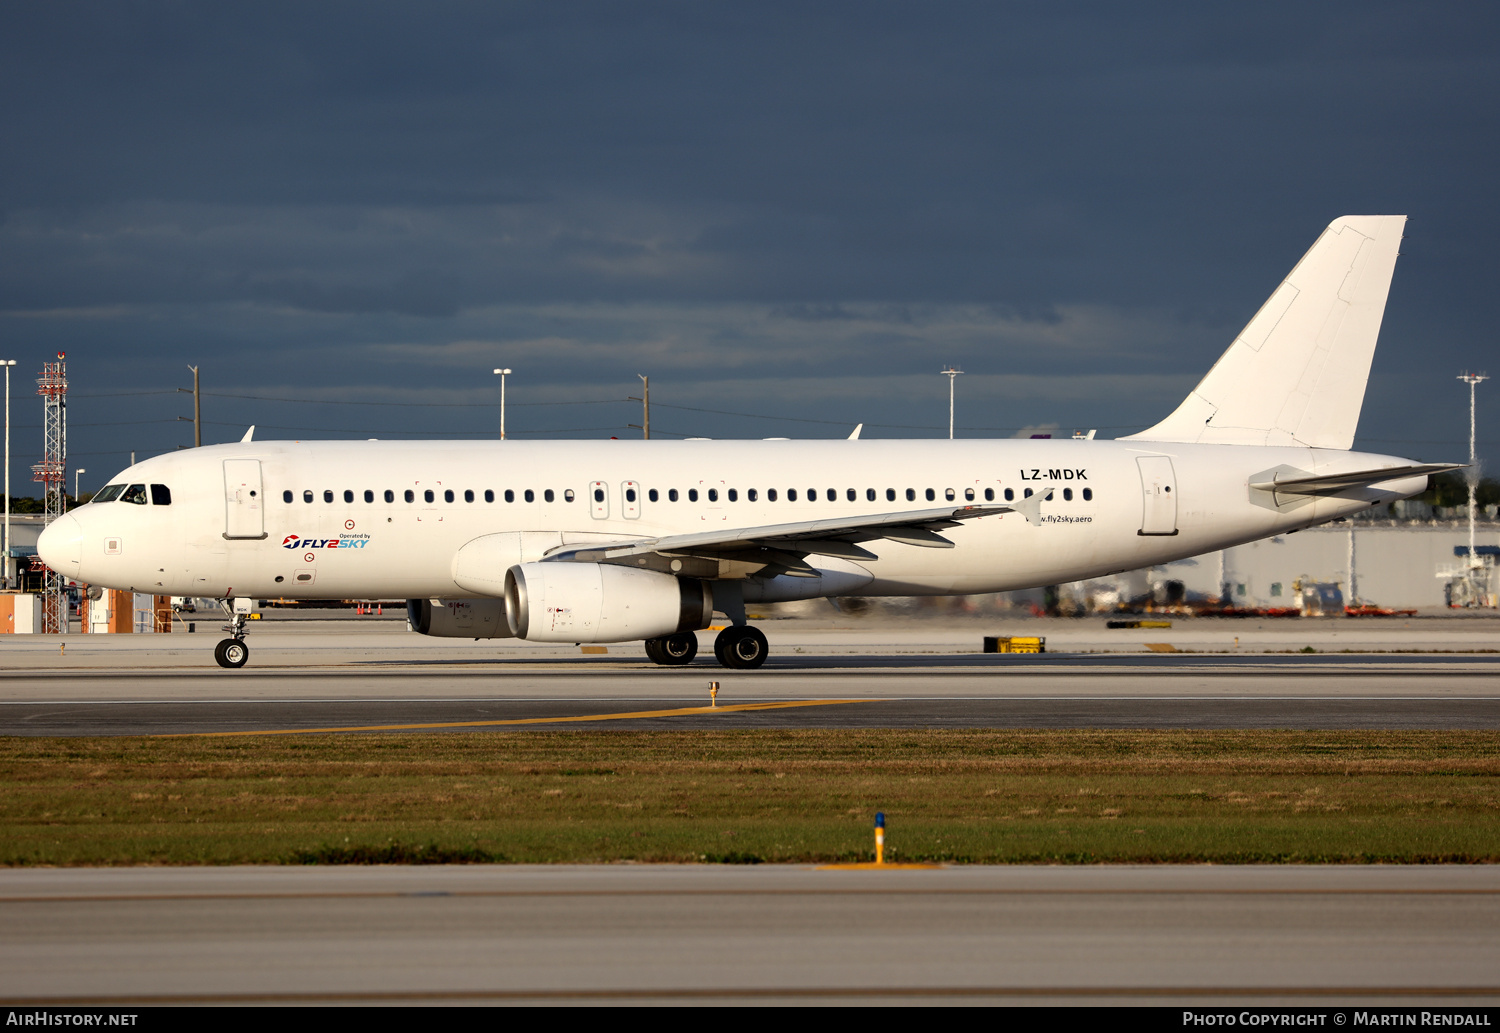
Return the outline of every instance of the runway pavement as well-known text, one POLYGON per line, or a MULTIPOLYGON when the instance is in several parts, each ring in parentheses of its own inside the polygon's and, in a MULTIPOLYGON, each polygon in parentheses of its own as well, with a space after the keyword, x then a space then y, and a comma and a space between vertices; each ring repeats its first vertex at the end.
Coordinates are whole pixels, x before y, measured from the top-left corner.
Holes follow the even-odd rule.
POLYGON ((9 1004, 376 1003, 1114 1003, 1202 1005, 1484 1006, 1500 1002, 1500 870, 1491 867, 1185 868, 1155 867, 981 868, 881 871, 707 866, 505 867, 0 870, 0 999, 9 1004))
POLYGON ((723 670, 712 663, 709 632, 698 660, 687 668, 657 668, 631 643, 584 655, 578 647, 423 638, 395 621, 282 620, 265 622, 251 635, 252 664, 238 671, 221 670, 210 659, 214 636, 162 635, 38 637, 9 635, 0 647, 0 735, 134 735, 389 728, 433 731, 565 727, 659 728, 858 727, 1489 729, 1500 727, 1500 653, 1489 652, 1500 620, 1441 619, 1386 625, 1341 621, 1260 628, 1232 621, 1129 632, 1117 639, 1098 622, 1023 621, 1003 631, 1046 635, 1050 652, 1039 656, 978 653, 981 625, 959 627, 882 623, 841 627, 822 622, 776 622, 768 625, 774 652, 764 668, 749 672, 723 670), (1153 652, 1145 646, 1161 638, 1178 652, 1153 652), (709 681, 719 682, 718 708, 709 708, 709 681))

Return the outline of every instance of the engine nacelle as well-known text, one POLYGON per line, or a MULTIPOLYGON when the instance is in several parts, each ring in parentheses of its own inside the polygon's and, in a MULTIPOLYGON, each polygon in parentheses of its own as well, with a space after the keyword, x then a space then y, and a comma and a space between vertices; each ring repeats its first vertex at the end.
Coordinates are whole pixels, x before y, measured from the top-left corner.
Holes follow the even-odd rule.
POLYGON ((505 578, 505 607, 511 633, 529 641, 560 642, 611 642, 647 639, 706 628, 711 622, 713 610, 712 592, 707 582, 658 572, 607 564, 560 562, 531 562, 510 567, 505 578))
POLYGON ((409 629, 419 633, 436 637, 489 638, 507 638, 514 637, 506 617, 504 601, 496 599, 454 600, 408 599, 407 604, 409 629))

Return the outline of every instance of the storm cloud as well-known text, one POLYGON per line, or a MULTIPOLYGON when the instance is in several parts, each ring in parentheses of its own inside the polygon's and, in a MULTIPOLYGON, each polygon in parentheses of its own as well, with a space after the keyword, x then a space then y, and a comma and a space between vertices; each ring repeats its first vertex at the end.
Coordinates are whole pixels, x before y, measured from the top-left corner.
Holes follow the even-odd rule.
MULTIPOLYGON (((819 4, 45 4, 0 9, 0 333, 20 375, 65 350, 75 391, 70 438, 75 463, 98 471, 187 442, 177 388, 202 367, 209 440, 232 439, 257 422, 260 436, 489 436, 497 425, 493 365, 511 366, 509 427, 518 435, 624 436, 639 418, 637 372, 651 375, 656 433, 716 436, 835 436, 864 421, 868 436, 935 436, 946 432, 946 363, 959 365, 959 427, 998 437, 1035 424, 1127 434, 1164 416, 1203 373, 1330 219, 1345 214, 1410 214, 1357 446, 1433 459, 1463 458, 1465 394, 1453 375, 1491 354, 1499 20, 1488 5, 819 4)), ((21 375, 16 392, 18 460, 38 419, 21 375)), ((1482 407, 1481 438, 1500 438, 1482 407)))

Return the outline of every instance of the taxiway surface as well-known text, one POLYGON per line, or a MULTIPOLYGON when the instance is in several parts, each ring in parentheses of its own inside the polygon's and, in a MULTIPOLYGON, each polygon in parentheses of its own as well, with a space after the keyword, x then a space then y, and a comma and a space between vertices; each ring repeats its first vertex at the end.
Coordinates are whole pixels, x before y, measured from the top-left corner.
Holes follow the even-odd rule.
POLYGON ((401 1003, 1054 1003, 1475 1005, 1500 1003, 1500 871, 1492 867, 1029 867, 878 871, 706 866, 470 866, 442 868, 263 868, 0 871, 0 999, 12 1004, 401 1003))

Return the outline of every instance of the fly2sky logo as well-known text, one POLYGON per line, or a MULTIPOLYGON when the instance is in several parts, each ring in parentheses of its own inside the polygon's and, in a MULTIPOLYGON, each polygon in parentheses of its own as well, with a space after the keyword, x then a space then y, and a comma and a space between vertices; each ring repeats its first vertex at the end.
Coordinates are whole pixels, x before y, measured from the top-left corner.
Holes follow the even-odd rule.
POLYGON ((370 536, 361 534, 344 534, 335 539, 304 539, 294 533, 285 537, 282 543, 282 547, 289 550, 312 549, 357 549, 364 548, 370 540, 370 536))

